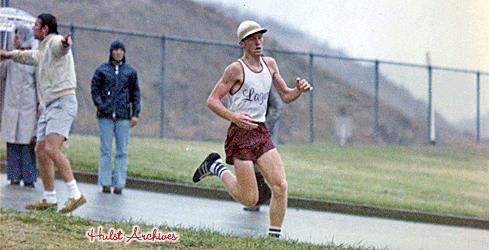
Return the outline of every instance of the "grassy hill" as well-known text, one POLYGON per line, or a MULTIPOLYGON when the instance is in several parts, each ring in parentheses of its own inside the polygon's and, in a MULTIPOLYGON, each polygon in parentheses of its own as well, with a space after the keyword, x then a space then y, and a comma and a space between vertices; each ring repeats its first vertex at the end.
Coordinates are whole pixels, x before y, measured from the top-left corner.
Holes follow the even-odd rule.
MULTIPOLYGON (((225 67, 243 54, 239 48, 214 46, 168 40, 165 44, 165 86, 161 85, 162 40, 157 38, 132 36, 103 32, 95 32, 87 30, 76 30, 74 36, 74 46, 78 84, 79 113, 73 127, 75 132, 93 134, 97 132, 95 109, 90 98, 90 80, 97 65, 108 59, 110 41, 119 36, 127 45, 126 59, 138 70, 142 94, 142 111, 139 125, 131 131, 135 136, 160 136, 160 116, 161 92, 165 93, 164 136, 168 138, 205 140, 223 140, 229 122, 215 116, 205 105, 205 100, 215 84, 220 78, 225 67)), ((130 1, 116 0, 112 1, 92 0, 17 0, 10 2, 10 6, 20 8, 34 15, 44 12, 54 13, 60 23, 79 26, 111 29, 213 42, 236 44, 235 31, 239 23, 248 17, 224 15, 218 11, 206 11, 214 7, 201 5, 189 0, 146 0, 130 1)), ((357 76, 353 78, 344 77, 345 72, 331 64, 327 68, 321 63, 315 63, 314 87, 314 115, 315 143, 336 143, 335 126, 338 110, 345 110, 353 120, 353 135, 351 142, 358 144, 375 143, 374 116, 374 99, 371 92, 361 87, 358 83, 368 79, 365 66, 353 63, 342 64, 343 69, 348 64, 347 74, 357 76)), ((381 143, 396 144, 424 144, 427 140, 426 106, 401 89, 386 82, 384 89, 390 91, 381 95, 389 100, 394 99, 399 102, 380 100, 380 128, 379 139, 381 143)), ((297 102, 285 106, 280 131, 280 141, 287 143, 309 143, 309 104, 312 93, 303 95, 297 102)), ((307 78, 309 70, 309 57, 269 52, 266 54, 276 58, 283 77, 290 85, 297 76, 307 78)), ((266 48, 279 49, 296 49, 298 32, 286 29, 274 22, 264 20, 261 25, 281 31, 268 34, 265 38, 266 48)), ((438 143, 468 143, 467 139, 441 119, 438 119, 438 143)), ((304 47, 313 46, 314 42, 305 40, 304 47)), ((61 33, 67 33, 68 29, 62 29, 61 33)), ((329 53, 340 53, 329 49, 329 53)))

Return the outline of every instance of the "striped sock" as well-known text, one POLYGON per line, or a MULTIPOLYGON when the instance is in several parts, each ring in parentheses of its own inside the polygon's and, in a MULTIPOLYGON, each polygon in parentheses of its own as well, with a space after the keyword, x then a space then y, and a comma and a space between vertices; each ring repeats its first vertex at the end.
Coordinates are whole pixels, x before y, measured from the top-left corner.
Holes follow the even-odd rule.
POLYGON ((210 170, 212 173, 216 175, 221 179, 224 173, 229 170, 223 163, 222 159, 218 159, 211 165, 210 170))
POLYGON ((276 238, 279 238, 281 233, 281 228, 277 227, 270 226, 268 230, 268 235, 276 238))

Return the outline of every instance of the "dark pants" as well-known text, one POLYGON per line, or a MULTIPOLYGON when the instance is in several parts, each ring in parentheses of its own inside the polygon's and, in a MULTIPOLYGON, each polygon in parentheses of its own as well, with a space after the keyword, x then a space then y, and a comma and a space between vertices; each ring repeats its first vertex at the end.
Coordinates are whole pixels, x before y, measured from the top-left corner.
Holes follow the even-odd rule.
POLYGON ((12 181, 18 181, 23 180, 24 184, 27 183, 32 183, 36 182, 37 178, 37 168, 35 152, 35 141, 30 144, 15 144, 7 143, 7 178, 12 181))

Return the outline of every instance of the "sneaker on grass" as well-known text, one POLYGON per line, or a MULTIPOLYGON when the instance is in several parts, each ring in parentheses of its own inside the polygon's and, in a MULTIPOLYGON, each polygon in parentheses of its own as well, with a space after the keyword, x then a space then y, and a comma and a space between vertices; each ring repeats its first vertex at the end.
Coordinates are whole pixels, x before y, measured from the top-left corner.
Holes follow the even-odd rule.
POLYGON ((67 202, 66 201, 65 206, 60 212, 61 213, 67 213, 71 212, 85 203, 86 203, 86 200, 83 195, 78 199, 70 198, 69 198, 67 202))
POLYGON ((27 205, 25 208, 30 210, 45 211, 56 211, 58 206, 57 203, 51 204, 47 203, 46 200, 47 199, 42 199, 42 200, 36 203, 27 205))

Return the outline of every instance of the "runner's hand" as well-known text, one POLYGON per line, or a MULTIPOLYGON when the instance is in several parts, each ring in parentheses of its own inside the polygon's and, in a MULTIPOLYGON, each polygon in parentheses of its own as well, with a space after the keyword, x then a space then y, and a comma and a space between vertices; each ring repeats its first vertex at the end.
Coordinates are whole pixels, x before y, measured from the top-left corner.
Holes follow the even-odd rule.
POLYGON ((232 122, 236 124, 237 126, 247 130, 250 130, 258 128, 258 124, 256 124, 256 121, 252 119, 250 114, 246 113, 242 113, 237 115, 236 115, 235 119, 232 122))
POLYGON ((304 79, 297 78, 296 81, 296 86, 298 90, 302 92, 306 92, 311 90, 314 88, 308 83, 309 82, 304 79))

